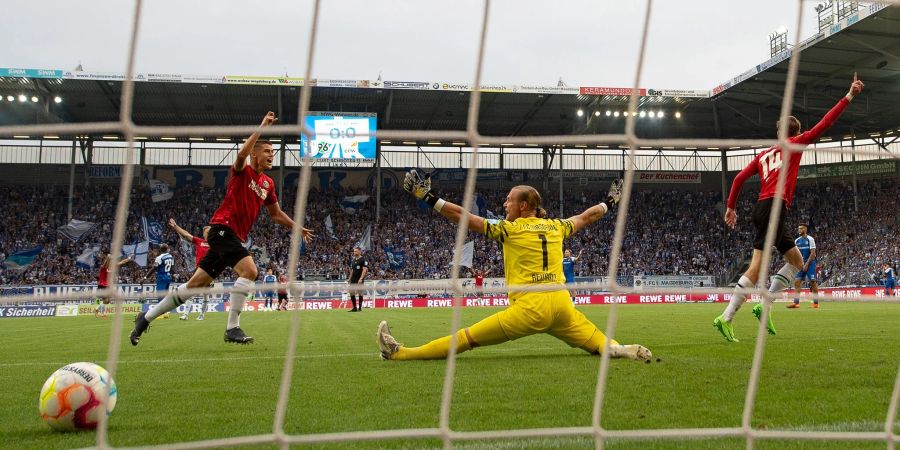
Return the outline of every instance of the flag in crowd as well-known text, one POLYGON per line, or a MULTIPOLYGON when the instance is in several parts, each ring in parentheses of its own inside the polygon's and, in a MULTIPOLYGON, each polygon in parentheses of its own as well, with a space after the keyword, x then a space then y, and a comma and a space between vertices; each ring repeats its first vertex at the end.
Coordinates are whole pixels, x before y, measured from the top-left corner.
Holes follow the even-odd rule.
POLYGON ((146 267, 148 264, 149 248, 150 242, 146 240, 145 241, 139 242, 135 244, 123 245, 122 250, 122 257, 131 257, 136 264, 141 267, 146 267))
POLYGON ((384 248, 385 253, 390 267, 395 270, 404 268, 406 259, 404 251, 394 249, 394 248, 389 246, 384 248))
POLYGON ((91 270, 96 267, 97 257, 100 251, 100 245, 88 245, 84 250, 76 259, 76 266, 87 270, 91 270))
POLYGON ((168 184, 162 181, 154 179, 149 179, 149 186, 151 193, 151 197, 153 202, 159 202, 171 199, 174 193, 171 188, 168 184))
POLYGON ((3 265, 7 270, 16 271, 23 271, 31 265, 44 248, 41 245, 30 249, 19 250, 9 255, 3 263, 3 265))
POLYGON ((97 226, 97 224, 93 222, 89 222, 75 219, 71 219, 66 225, 58 228, 58 233, 76 243, 97 226))
POLYGON ((371 243, 371 225, 368 225, 362 237, 356 242, 355 246, 359 248, 363 251, 367 251, 371 249, 372 244, 371 243))
POLYGON ((141 217, 145 240, 154 245, 159 245, 163 243, 163 225, 154 220, 143 217, 141 217))
POLYGON ((347 196, 343 198, 340 205, 343 211, 348 214, 354 214, 361 209, 369 197, 368 195, 358 195, 354 196, 347 196))

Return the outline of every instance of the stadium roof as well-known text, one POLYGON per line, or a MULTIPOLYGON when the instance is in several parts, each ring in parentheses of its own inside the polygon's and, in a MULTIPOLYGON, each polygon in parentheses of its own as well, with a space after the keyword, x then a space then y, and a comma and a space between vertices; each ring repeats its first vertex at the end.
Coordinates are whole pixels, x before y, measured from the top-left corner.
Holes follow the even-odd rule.
MULTIPOLYGON (((380 129, 409 130, 465 130, 471 86, 437 81, 311 80, 283 77, 207 76, 136 74, 133 120, 140 125, 251 125, 257 123, 266 110, 281 111, 281 123, 296 123, 300 86, 314 83, 310 111, 377 112, 380 129)), ((846 92, 855 71, 866 84, 865 92, 825 136, 836 141, 853 134, 860 137, 896 129, 900 122, 900 14, 900 6, 871 5, 803 42, 793 112, 808 127, 817 120, 846 92)), ((642 118, 637 121, 637 135, 648 138, 774 138, 774 126, 780 111, 791 51, 785 51, 708 91, 695 91, 642 88, 638 111, 665 113, 664 118, 642 118)), ((483 86, 479 124, 481 134, 496 136, 525 136, 596 133, 601 134, 623 133, 625 120, 614 112, 625 113, 631 89, 611 87, 521 86, 483 86)), ((118 121, 123 74, 27 69, 0 69, 0 125, 70 122, 118 121)))

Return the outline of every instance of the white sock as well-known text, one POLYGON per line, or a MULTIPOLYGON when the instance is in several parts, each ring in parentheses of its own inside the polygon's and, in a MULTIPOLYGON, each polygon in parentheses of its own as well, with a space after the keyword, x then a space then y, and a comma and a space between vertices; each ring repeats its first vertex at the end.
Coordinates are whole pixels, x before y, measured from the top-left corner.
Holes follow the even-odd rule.
POLYGON ((209 297, 208 295, 204 295, 203 297, 201 310, 200 315, 202 315, 206 313, 208 302, 209 297))
POLYGON ((242 277, 239 277, 234 284, 235 288, 245 287, 246 291, 237 291, 230 293, 230 308, 226 328, 228 330, 239 326, 240 320, 240 315, 248 295, 252 290, 254 283, 253 281, 242 277))
POLYGON ((797 273, 799 272, 799 268, 787 263, 773 276, 771 284, 769 288, 769 292, 776 293, 781 292, 790 287, 797 273))
POLYGON ((746 289, 754 287, 754 283, 748 278, 746 276, 742 276, 739 280, 734 293, 723 315, 724 319, 728 322, 732 321, 736 313, 741 307, 745 300, 747 294, 737 292, 738 289, 746 289))
POLYGON ((178 297, 177 292, 182 290, 187 289, 186 284, 183 284, 174 290, 169 292, 163 299, 155 305, 151 307, 145 315, 145 320, 152 321, 162 315, 175 309, 185 302, 178 297))

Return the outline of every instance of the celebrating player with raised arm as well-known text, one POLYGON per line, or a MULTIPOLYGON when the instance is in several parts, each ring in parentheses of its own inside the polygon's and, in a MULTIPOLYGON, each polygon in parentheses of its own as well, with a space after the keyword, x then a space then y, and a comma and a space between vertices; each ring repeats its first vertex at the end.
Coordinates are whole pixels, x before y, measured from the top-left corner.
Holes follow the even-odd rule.
MULTIPOLYGON (((565 286, 562 270, 562 244, 564 239, 600 219, 620 200, 621 181, 614 183, 607 198, 602 202, 569 219, 547 219, 545 210, 540 207, 541 195, 532 187, 523 185, 512 188, 505 200, 506 220, 488 220, 476 215, 469 215, 467 228, 499 242, 503 245, 505 275, 509 296, 510 307, 457 332, 457 352, 461 353, 479 346, 494 345, 538 333, 546 333, 592 354, 600 354, 606 343, 606 336, 578 310, 572 304, 565 286), (524 292, 515 288, 535 285, 552 286, 552 291, 524 292)), ((386 322, 382 320, 376 332, 382 358, 390 360, 444 359, 449 353, 451 336, 442 337, 419 347, 404 347, 394 339, 386 322)), ((414 170, 406 175, 403 188, 419 199, 424 200, 443 216, 458 224, 464 212, 460 206, 439 198, 430 189, 430 179, 421 180, 414 170)), ((610 341, 610 357, 649 361, 652 353, 641 345, 621 345, 614 341, 610 341)))
MULTIPOLYGON (((202 228, 202 238, 198 238, 179 226, 173 218, 169 218, 168 225, 176 231, 182 239, 193 244, 195 256, 195 266, 199 267, 201 261, 205 256, 209 250, 208 238, 210 226, 206 226, 202 228)), ((210 296, 208 293, 203 295, 187 299, 185 303, 186 307, 180 319, 187 320, 190 314, 192 299, 198 297, 202 297, 202 304, 201 311, 197 319, 199 321, 204 320, 206 310, 210 296)))
MULTIPOLYGON (((747 289, 757 285, 768 225, 781 169, 787 169, 780 215, 776 228, 775 246, 787 262, 773 277, 769 292, 776 293, 788 288, 803 264, 803 258, 785 226, 785 214, 792 200, 803 152, 793 151, 785 163, 782 159, 782 149, 776 144, 757 155, 735 178, 727 202, 727 208, 724 219, 726 224, 733 229, 737 224, 736 205, 743 183, 752 175, 759 174, 761 181, 760 193, 751 218, 755 229, 754 248, 749 268, 739 280, 734 294, 723 314, 715 318, 713 324, 728 342, 737 342, 732 323, 734 316, 745 300, 746 293, 738 293, 736 289, 747 289)), ((779 124, 787 127, 788 143, 807 145, 813 143, 829 128, 834 124, 848 105, 863 89, 864 85, 854 72, 854 78, 848 93, 810 130, 800 133, 801 124, 797 118, 789 116, 786 124, 779 124)), ((769 308, 767 329, 770 334, 776 334, 769 308)), ((762 304, 757 304, 753 309, 753 314, 760 320, 762 313, 762 304)), ((771 308, 771 300, 766 300, 766 307, 771 308)))
MULTIPOLYGON (((161 302, 145 313, 140 313, 135 320, 135 326, 130 336, 131 344, 136 346, 152 320, 184 303, 179 292, 189 288, 207 287, 227 267, 231 267, 239 276, 234 285, 244 291, 230 294, 231 304, 224 338, 225 342, 250 343, 254 339, 246 335, 239 325, 239 317, 248 293, 253 291, 254 281, 258 276, 256 264, 247 249, 242 246, 263 204, 274 222, 290 229, 297 225, 280 207, 275 192, 274 181, 262 172, 272 168, 274 154, 271 142, 259 139, 260 133, 256 132, 245 141, 232 166, 225 197, 211 219, 209 234, 209 251, 199 264, 191 279, 171 292, 161 302), (247 165, 248 155, 251 161, 247 165)), ((260 129, 272 125, 277 120, 273 112, 268 112, 261 122, 260 129)), ((311 230, 302 228, 303 238, 307 241, 313 237, 311 230)))

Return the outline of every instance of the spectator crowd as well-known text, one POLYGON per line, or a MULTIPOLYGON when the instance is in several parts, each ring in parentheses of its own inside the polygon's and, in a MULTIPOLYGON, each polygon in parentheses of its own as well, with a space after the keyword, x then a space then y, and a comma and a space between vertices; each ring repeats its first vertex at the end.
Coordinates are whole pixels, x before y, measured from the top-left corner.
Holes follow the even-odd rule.
MULTIPOLYGON (((448 278, 457 227, 397 189, 381 192, 381 213, 376 221, 375 194, 362 190, 313 190, 309 191, 306 224, 316 232, 318 238, 304 247, 297 270, 304 279, 347 279, 353 246, 371 224, 371 249, 364 254, 370 265, 370 278, 391 279, 448 278), (340 208, 344 196, 370 194, 363 208, 351 214, 340 208), (406 256, 402 267, 390 267, 386 247, 406 256), (333 237, 324 224, 329 215, 333 224, 333 237)), ((636 190, 632 196, 620 260, 620 275, 713 275, 724 281, 750 254, 752 238, 750 214, 758 189, 747 185, 739 204, 737 230, 725 229, 720 191, 636 190)), ((76 243, 62 236, 56 230, 67 223, 68 187, 0 185, 0 195, 8 200, 0 213, 0 285, 95 284, 98 268, 86 269, 76 265, 76 259, 88 246, 110 247, 119 185, 76 186, 72 218, 99 224, 76 243), (23 271, 4 270, 2 262, 12 252, 40 245, 44 248, 33 264, 23 271)), ((900 260, 900 219, 896 205, 900 187, 897 177, 860 181, 855 199, 852 184, 840 180, 804 182, 799 185, 787 219, 792 232, 798 222, 807 222, 818 246, 821 286, 873 284, 883 262, 900 260)), ((197 236, 223 198, 225 190, 202 186, 179 187, 171 200, 153 203, 146 187, 132 188, 125 244, 143 240, 142 216, 164 225, 172 217, 185 229, 197 236)), ((583 257, 575 264, 577 276, 606 276, 614 230, 614 213, 567 240, 567 248, 583 257)), ((259 264, 285 273, 290 249, 290 231, 273 223, 263 210, 251 233, 252 245, 265 250, 269 260, 259 264)), ((501 245, 470 232, 466 240, 474 240, 474 267, 487 271, 487 276, 503 277, 501 245)), ((564 192, 564 218, 576 214, 596 203, 605 189, 578 189, 564 192)), ((164 238, 176 259, 176 281, 189 278, 191 254, 183 254, 177 233, 165 226, 164 238)), ((484 204, 479 214, 502 216, 506 189, 478 193, 484 204)), ((129 263, 120 270, 121 283, 139 282, 148 269, 129 263)), ((552 218, 560 215, 560 199, 554 193, 544 193, 544 206, 552 218)), ((295 191, 286 187, 281 207, 292 216, 295 191)), ((440 196, 462 204, 460 191, 440 191, 440 196)), ((149 261, 156 255, 152 248, 149 261)))

